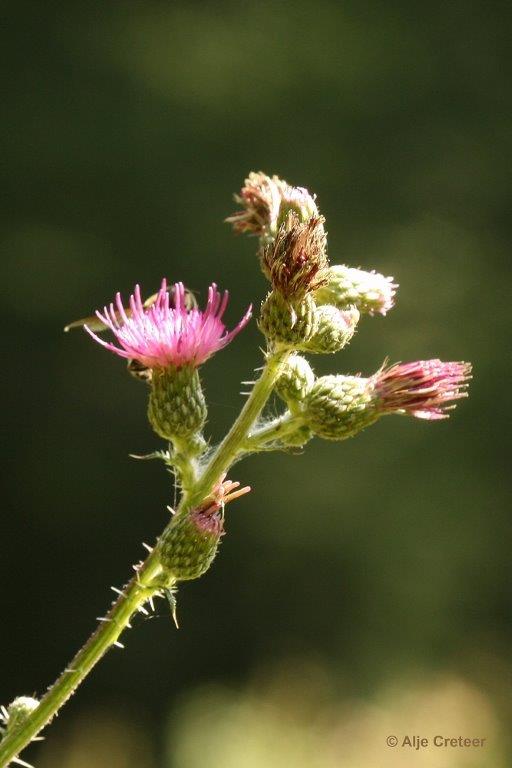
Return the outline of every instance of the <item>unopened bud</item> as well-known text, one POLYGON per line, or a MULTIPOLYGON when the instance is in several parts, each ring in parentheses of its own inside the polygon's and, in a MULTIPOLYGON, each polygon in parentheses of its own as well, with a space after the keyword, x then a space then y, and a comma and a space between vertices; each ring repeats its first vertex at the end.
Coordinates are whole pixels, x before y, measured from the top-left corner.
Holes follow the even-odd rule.
POLYGON ((369 380, 355 376, 328 375, 317 379, 307 399, 305 415, 308 424, 315 434, 323 438, 331 440, 342 440, 352 436, 376 421, 379 415, 372 403, 372 387, 368 386, 369 380))
POLYGON ((306 222, 313 217, 318 217, 319 212, 316 204, 315 197, 311 195, 307 189, 302 187, 294 187, 282 182, 281 191, 281 205, 279 215, 278 224, 283 223, 290 212, 294 212, 298 217, 301 222, 306 222))
POLYGON ((287 403, 293 404, 302 401, 310 391, 315 381, 315 375, 310 365, 306 359, 297 354, 293 354, 288 359, 278 380, 275 388, 278 395, 287 403))
POLYGON ((308 294, 298 301, 290 301, 286 299, 278 292, 272 290, 262 304, 260 316, 258 323, 259 328, 273 347, 284 347, 300 349, 309 341, 316 331, 317 327, 317 321, 315 311, 316 307, 312 297, 308 294))
POLYGON ((378 313, 385 315, 393 306, 397 285, 393 283, 393 278, 374 272, 369 272, 341 265, 334 265, 329 268, 326 282, 315 294, 315 299, 318 304, 331 304, 341 309, 345 309, 351 305, 357 307, 361 313, 367 313, 371 315, 378 313))
POLYGON ((172 366, 162 369, 154 369, 151 384, 151 390, 148 408, 148 418, 155 432, 164 439, 170 441, 174 438, 189 438, 201 431, 206 420, 207 410, 198 372, 195 367, 186 365, 179 368, 172 366))
POLYGON ((354 307, 344 311, 330 305, 323 305, 316 308, 317 330, 305 347, 308 352, 326 354, 338 352, 350 341, 355 332, 360 315, 359 311, 354 307))
POLYGON ((210 508, 194 510, 189 514, 177 520, 175 525, 170 528, 163 541, 161 553, 161 563, 165 573, 171 578, 179 581, 198 578, 209 568, 216 554, 220 538, 224 532, 223 525, 223 515, 220 506, 215 505, 210 508))
POLYGON ((323 217, 319 216, 311 217, 304 223, 295 212, 290 212, 279 228, 275 240, 262 248, 260 255, 260 260, 263 272, 272 284, 273 288, 287 298, 298 299, 324 285, 327 279, 329 263, 326 252, 327 243, 323 217))
POLYGON ((33 697, 25 696, 20 696, 15 699, 5 708, 2 707, 4 724, 7 732, 11 732, 19 729, 30 715, 39 705, 39 701, 33 697))
POLYGON ((195 579, 207 571, 216 555, 221 536, 224 534, 224 505, 250 491, 249 487, 239 488, 240 482, 221 481, 213 490, 211 495, 197 508, 182 516, 177 517, 174 524, 167 530, 162 541, 160 560, 164 573, 170 582, 195 579))

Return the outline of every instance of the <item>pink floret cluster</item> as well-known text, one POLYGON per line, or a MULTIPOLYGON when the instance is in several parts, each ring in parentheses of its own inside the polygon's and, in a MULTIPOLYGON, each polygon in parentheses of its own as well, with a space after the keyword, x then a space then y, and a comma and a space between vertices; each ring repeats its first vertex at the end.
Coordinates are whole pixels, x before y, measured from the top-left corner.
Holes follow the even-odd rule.
POLYGON ((220 536, 224 534, 223 523, 223 514, 224 506, 230 502, 250 492, 251 488, 247 486, 240 488, 240 483, 224 479, 226 475, 223 475, 220 481, 214 487, 210 496, 206 498, 199 508, 192 511, 190 518, 193 523, 200 532, 220 536))
POLYGON ((144 366, 150 368, 180 367, 186 365, 199 366, 216 352, 226 346, 251 318, 251 306, 233 330, 227 331, 222 319, 228 303, 228 292, 220 293, 214 283, 209 288, 206 309, 187 308, 185 300, 185 289, 183 283, 176 283, 170 291, 165 278, 154 302, 149 306, 144 305, 138 284, 130 297, 129 308, 125 309, 120 294, 116 295, 115 302, 101 312, 96 312, 97 317, 115 336, 120 347, 102 339, 86 326, 86 330, 96 341, 107 349, 124 358, 137 360, 144 366))
POLYGON ((381 369, 373 378, 374 390, 379 402, 379 406, 385 413, 405 413, 420 418, 431 420, 447 418, 449 414, 445 412, 455 406, 449 403, 467 396, 466 389, 471 371, 471 365, 464 362, 445 362, 435 359, 394 365, 381 369))
POLYGON ((395 297, 398 286, 398 284, 393 282, 393 278, 377 274, 373 272, 375 283, 375 295, 371 297, 375 299, 375 308, 369 310, 369 314, 373 315, 377 313, 384 316, 395 306, 395 297))

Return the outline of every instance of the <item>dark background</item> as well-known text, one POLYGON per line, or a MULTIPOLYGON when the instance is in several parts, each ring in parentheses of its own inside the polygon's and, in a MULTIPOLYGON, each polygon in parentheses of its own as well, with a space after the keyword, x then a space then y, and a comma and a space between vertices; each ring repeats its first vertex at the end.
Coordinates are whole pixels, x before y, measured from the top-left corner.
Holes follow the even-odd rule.
MULTIPOLYGON (((110 652, 48 731, 46 741, 25 754, 43 767, 156 768, 330 766, 506 766, 512 753, 506 735, 512 713, 508 422, 510 407, 510 199, 506 196, 511 158, 510 23, 506 3, 468 2, 156 2, 2 3, 3 31, 1 286, 2 290, 4 482, 1 522, 2 611, 0 701, 6 703, 18 694, 42 693, 87 636, 111 599, 109 584, 122 585, 143 549, 163 528, 173 495, 169 477, 158 462, 136 463, 127 456, 161 447, 145 421, 146 391, 126 374, 122 362, 93 344, 82 332, 64 335, 62 327, 140 282, 149 295, 165 275, 203 293, 213 279, 232 293, 228 322, 235 323, 249 302, 258 303, 266 288, 254 255, 256 241, 234 236, 222 221, 235 207, 230 197, 251 169, 273 173, 315 192, 328 224, 330 260, 392 274, 400 284, 397 307, 386 318, 364 319, 350 350, 314 361, 317 371, 373 372, 387 355, 394 361, 438 357, 475 363, 471 394, 449 421, 433 424, 398 418, 384 420, 354 440, 339 444, 314 441, 302 455, 264 454, 236 467, 233 476, 255 490, 230 510, 222 552, 206 578, 179 589, 181 630, 175 631, 165 605, 124 638, 127 650, 110 652), (387 733, 406 734, 488 736, 488 746, 478 751, 410 752, 385 746, 387 733)), ((209 433, 219 440, 243 403, 240 384, 260 362, 260 338, 255 323, 202 370, 210 407, 209 433)))

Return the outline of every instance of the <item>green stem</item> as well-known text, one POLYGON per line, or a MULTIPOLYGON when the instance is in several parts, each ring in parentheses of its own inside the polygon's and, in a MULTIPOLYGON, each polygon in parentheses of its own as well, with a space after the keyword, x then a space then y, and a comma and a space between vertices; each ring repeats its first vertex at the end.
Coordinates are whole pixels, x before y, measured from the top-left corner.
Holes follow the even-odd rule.
MULTIPOLYGON (((171 464, 177 472, 177 476, 178 484, 183 493, 187 493, 193 486, 196 480, 197 468, 197 462, 196 457, 198 452, 195 445, 191 445, 191 441, 185 439, 173 438, 173 448, 171 464)), ((205 445, 204 441, 201 437, 202 444, 205 445)))
MULTIPOLYGON (((160 592, 161 585, 157 579, 161 572, 159 552, 159 543, 138 570, 123 590, 93 634, 56 681, 49 689, 36 708, 18 728, 6 732, 0 743, 0 768, 5 768, 53 718, 105 653, 115 644, 135 612, 141 608, 147 600, 160 592)), ((290 351, 281 350, 268 355, 266 364, 248 399, 233 426, 216 450, 200 476, 195 481, 191 490, 182 497, 177 513, 184 513, 208 495, 214 485, 237 457, 251 429, 266 403, 290 351)), ((175 516, 163 533, 160 541, 173 523, 175 516)))
POLYGON ((290 350, 280 350, 268 355, 266 364, 259 379, 255 383, 252 391, 241 412, 228 433, 219 445, 186 500, 186 507, 191 507, 200 502, 211 490, 213 486, 228 469, 240 454, 240 449, 264 407, 275 385, 290 354, 290 350))

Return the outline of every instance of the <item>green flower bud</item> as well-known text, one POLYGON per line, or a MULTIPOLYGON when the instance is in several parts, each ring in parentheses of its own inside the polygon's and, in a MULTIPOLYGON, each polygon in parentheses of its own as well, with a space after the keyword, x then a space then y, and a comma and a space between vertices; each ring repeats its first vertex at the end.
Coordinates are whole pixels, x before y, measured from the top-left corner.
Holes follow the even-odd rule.
POLYGON ((260 316, 258 323, 260 329, 272 345, 300 349, 315 334, 317 327, 317 321, 315 313, 316 305, 309 293, 299 300, 287 300, 278 292, 272 290, 262 304, 260 316))
POLYGON ((308 352, 326 354, 338 352, 349 342, 354 334, 361 314, 355 307, 342 311, 331 305, 323 305, 316 308, 316 314, 318 326, 315 334, 304 347, 308 352))
POLYGON ((196 579, 208 570, 216 554, 220 539, 223 532, 223 514, 218 506, 213 511, 205 510, 194 510, 189 514, 176 520, 175 524, 168 530, 162 543, 161 558, 161 564, 166 575, 171 579, 178 581, 196 579))
POLYGON ((278 395, 287 403, 297 403, 303 400, 311 389, 315 381, 315 376, 311 367, 306 359, 297 354, 294 354, 289 357, 277 382, 275 389, 278 395))
POLYGON ((281 187, 281 203, 277 223, 278 227, 286 220, 290 212, 295 213, 301 222, 307 222, 313 217, 318 217, 319 213, 316 203, 315 196, 311 195, 308 190, 302 187, 294 187, 284 183, 281 187))
POLYGON ((29 715, 38 707, 39 701, 33 697, 25 696, 20 696, 15 699, 8 705, 6 709, 2 707, 3 719, 7 732, 11 732, 20 728, 26 720, 29 715))
POLYGON ((340 309, 345 309, 352 305, 358 308, 361 313, 367 313, 371 315, 378 313, 384 315, 394 306, 394 297, 397 286, 393 282, 393 278, 374 272, 369 272, 341 265, 334 265, 328 269, 326 283, 315 292, 315 299, 318 304, 331 304, 340 309))
POLYGON ((199 507, 192 510, 185 515, 176 517, 174 524, 165 532, 160 552, 160 562, 165 575, 171 582, 195 579, 207 571, 216 555, 221 536, 224 534, 224 506, 250 491, 249 487, 240 488, 240 483, 222 479, 213 489, 211 494, 202 503, 199 507))
POLYGON ((206 405, 197 369, 191 366, 183 366, 179 368, 170 365, 168 368, 155 368, 153 372, 148 410, 148 418, 155 432, 164 439, 169 441, 175 438, 189 438, 197 434, 202 428, 206 420, 207 412, 206 405))
POLYGON ((332 440, 343 440, 356 434, 376 421, 380 415, 373 402, 373 388, 368 379, 355 376, 328 375, 317 379, 306 401, 304 416, 309 426, 317 436, 332 440))

